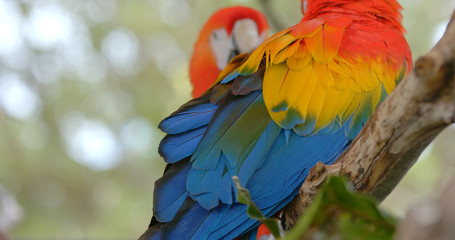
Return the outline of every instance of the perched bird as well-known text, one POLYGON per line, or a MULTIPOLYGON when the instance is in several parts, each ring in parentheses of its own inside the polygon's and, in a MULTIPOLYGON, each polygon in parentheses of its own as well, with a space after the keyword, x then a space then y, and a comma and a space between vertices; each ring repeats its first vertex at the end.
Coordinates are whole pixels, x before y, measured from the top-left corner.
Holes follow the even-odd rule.
POLYGON ((224 8, 216 12, 211 16, 203 27, 197 40, 194 47, 193 55, 190 62, 190 79, 193 86, 192 97, 198 97, 210 87, 214 83, 218 76, 232 58, 242 53, 248 53, 256 48, 267 38, 268 34, 269 26, 265 17, 262 13, 254 9, 240 6, 224 8))
POLYGON ((235 189, 231 177, 238 176, 240 183, 250 191, 252 199, 266 216, 271 216, 280 210, 294 198, 310 169, 319 161, 330 165, 346 149, 380 102, 388 95, 411 68, 411 53, 404 37, 404 30, 401 24, 401 7, 396 0, 302 0, 305 15, 299 23, 272 36, 250 54, 240 54, 229 63, 218 78, 217 83, 201 96, 187 103, 161 122, 158 127, 168 135, 161 141, 159 152, 168 164, 164 174, 155 184, 154 195, 154 216, 150 227, 141 239, 231 239, 242 237, 253 239, 260 223, 247 217, 245 206, 237 202, 235 189))
MULTIPOLYGON (((194 47, 193 55, 190 62, 190 80, 193 85, 193 89, 192 93, 193 97, 198 97, 210 87, 215 81, 220 73, 226 66, 230 60, 240 54, 248 53, 257 47, 268 37, 269 25, 265 16, 260 12, 254 9, 246 7, 237 6, 235 7, 229 7, 221 9, 216 12, 208 19, 203 28, 194 47)), ((265 225, 261 225, 257 238, 265 237, 272 236, 265 225)))

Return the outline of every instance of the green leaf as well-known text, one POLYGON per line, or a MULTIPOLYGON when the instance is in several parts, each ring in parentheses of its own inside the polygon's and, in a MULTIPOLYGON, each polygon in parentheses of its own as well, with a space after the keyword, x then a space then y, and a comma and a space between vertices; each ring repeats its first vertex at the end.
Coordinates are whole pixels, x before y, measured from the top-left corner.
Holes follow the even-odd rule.
POLYGON ((232 177, 232 178, 235 184, 235 186, 237 190, 237 198, 240 203, 247 205, 247 213, 250 218, 255 219, 263 223, 269 230, 277 240, 281 239, 280 230, 277 220, 272 218, 266 218, 260 210, 252 200, 248 190, 242 187, 237 176, 232 177))
POLYGON ((329 178, 312 203, 301 216, 295 226, 286 235, 286 240, 309 239, 335 239, 358 240, 364 239, 373 240, 391 240, 395 229, 396 221, 391 217, 384 214, 378 209, 376 201, 370 197, 349 191, 347 187, 345 178, 336 176, 329 178))

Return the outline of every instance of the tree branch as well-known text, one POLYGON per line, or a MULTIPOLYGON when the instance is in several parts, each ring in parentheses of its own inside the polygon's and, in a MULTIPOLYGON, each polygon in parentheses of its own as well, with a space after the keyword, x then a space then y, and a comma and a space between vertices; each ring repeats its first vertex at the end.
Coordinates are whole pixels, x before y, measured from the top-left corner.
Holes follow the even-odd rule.
POLYGON ((348 149, 338 158, 335 164, 328 166, 320 162, 312 168, 300 191, 299 195, 288 205, 284 211, 282 219, 285 229, 292 227, 305 208, 311 201, 317 190, 328 176, 342 174, 347 176, 353 182, 355 190, 367 193, 382 201, 394 188, 414 163, 429 143, 445 128, 454 122, 455 116, 455 80, 454 76, 455 62, 455 11, 444 35, 430 52, 418 59, 413 70, 397 87, 375 112, 348 149))

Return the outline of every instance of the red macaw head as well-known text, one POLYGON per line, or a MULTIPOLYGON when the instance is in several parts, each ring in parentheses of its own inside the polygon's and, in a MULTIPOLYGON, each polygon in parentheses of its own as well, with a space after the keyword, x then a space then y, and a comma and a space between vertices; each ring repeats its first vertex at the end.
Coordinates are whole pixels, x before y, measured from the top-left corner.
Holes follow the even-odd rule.
POLYGON ((265 17, 262 13, 251 8, 237 6, 239 7, 232 7, 224 8, 214 13, 209 19, 204 26, 195 45, 193 55, 190 62, 190 79, 193 86, 193 97, 198 97, 210 87, 231 59, 241 53, 247 53, 259 46, 267 37, 269 26, 265 17))

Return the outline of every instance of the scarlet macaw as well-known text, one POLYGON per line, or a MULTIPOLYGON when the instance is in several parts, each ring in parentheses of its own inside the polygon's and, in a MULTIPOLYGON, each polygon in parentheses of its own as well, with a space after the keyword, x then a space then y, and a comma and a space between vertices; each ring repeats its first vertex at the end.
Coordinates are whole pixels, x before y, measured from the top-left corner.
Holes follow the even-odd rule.
POLYGON ((193 86, 193 97, 198 97, 210 87, 214 83, 218 76, 232 58, 242 53, 248 53, 257 47, 267 38, 268 34, 269 26, 265 17, 262 13, 254 9, 246 7, 237 6, 224 8, 214 13, 209 19, 203 27, 196 43, 195 43, 193 55, 190 62, 190 79, 193 86))
MULTIPOLYGON (((261 43, 265 40, 268 35, 269 26, 265 16, 260 12, 251 8, 245 7, 237 6, 224 8, 214 13, 207 21, 202 29, 195 45, 193 55, 190 62, 190 79, 193 85, 192 97, 198 97, 212 85, 218 76, 232 58, 243 53, 248 53, 256 48, 261 43)), ((271 235, 265 225, 261 225, 256 238, 266 237, 271 235)))
POLYGON ((346 149, 379 103, 390 93, 411 67, 411 53, 404 37, 404 30, 401 24, 401 7, 396 0, 302 0, 306 15, 299 23, 272 36, 249 55, 240 55, 232 60, 218 78, 218 83, 200 97, 187 103, 160 123, 160 129, 168 134, 161 142, 159 152, 168 164, 164 176, 155 183, 154 214, 151 226, 143 236, 144 239, 231 239, 247 234, 253 238, 259 222, 247 217, 245 206, 237 202, 231 176, 238 176, 240 181, 250 192, 252 199, 266 216, 272 216, 293 199, 311 168, 319 161, 329 165, 346 149))

